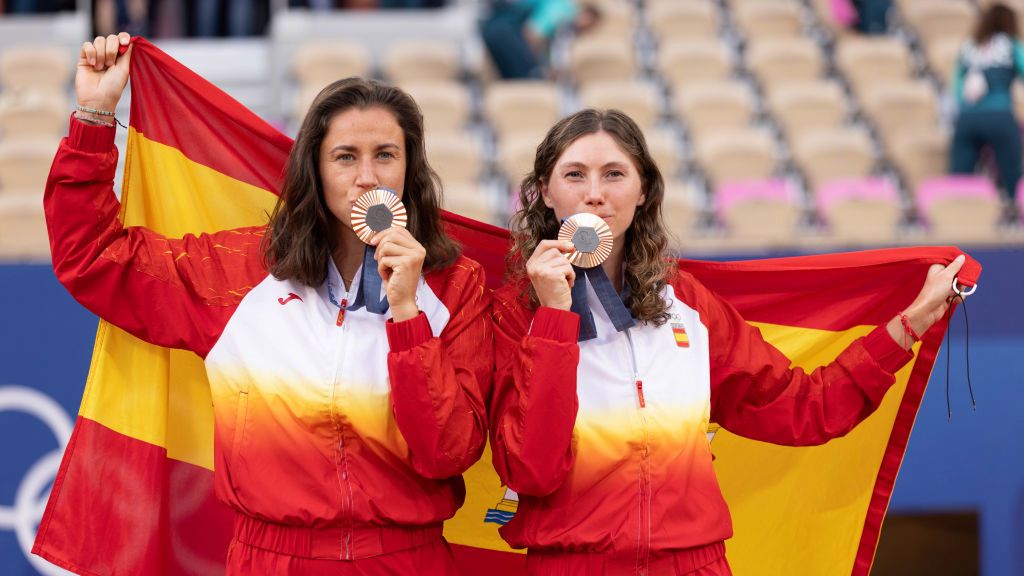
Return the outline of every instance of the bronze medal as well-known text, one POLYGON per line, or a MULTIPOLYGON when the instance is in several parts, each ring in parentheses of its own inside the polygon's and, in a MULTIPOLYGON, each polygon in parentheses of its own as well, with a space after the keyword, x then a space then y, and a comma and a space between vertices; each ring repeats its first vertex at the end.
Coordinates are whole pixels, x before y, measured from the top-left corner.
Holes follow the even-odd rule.
POLYGON ((570 263, 581 268, 592 268, 599 265, 610 255, 613 245, 613 235, 608 225, 598 216, 588 213, 578 213, 564 220, 559 231, 558 239, 572 242, 574 250, 566 255, 570 263))
POLYGON ((353 205, 351 213, 351 222, 353 230, 364 243, 369 243, 375 234, 391 227, 406 227, 407 217, 405 207, 394 192, 386 188, 376 188, 362 194, 353 205))

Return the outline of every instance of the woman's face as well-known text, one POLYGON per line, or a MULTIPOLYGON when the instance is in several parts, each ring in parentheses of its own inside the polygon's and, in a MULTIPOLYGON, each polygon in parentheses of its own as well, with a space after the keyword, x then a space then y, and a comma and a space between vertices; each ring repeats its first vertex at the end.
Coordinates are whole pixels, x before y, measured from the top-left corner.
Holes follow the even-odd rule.
POLYGON ((383 107, 371 107, 366 109, 352 108, 336 114, 330 121, 319 151, 319 172, 327 206, 332 215, 346 227, 351 228, 351 209, 355 201, 365 192, 378 187, 389 188, 402 198, 407 164, 404 134, 393 113, 383 107))
POLYGON ((617 242, 630 227, 637 207, 643 204, 645 196, 642 190, 640 174, 630 155, 623 151, 610 134, 601 131, 596 133, 584 135, 568 146, 557 160, 547 183, 540 187, 545 206, 553 209, 559 221, 576 213, 587 212, 602 217, 609 226, 617 242))

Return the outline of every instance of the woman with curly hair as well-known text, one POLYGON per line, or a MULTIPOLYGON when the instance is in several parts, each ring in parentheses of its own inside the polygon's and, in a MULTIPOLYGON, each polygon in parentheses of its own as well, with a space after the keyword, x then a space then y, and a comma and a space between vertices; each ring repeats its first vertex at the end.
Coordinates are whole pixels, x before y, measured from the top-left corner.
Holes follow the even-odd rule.
POLYGON ((521 210, 512 218, 513 248, 509 258, 511 281, 494 295, 496 377, 490 417, 494 464, 502 480, 520 495, 518 512, 500 533, 513 548, 528 548, 528 573, 550 575, 642 574, 647 575, 729 575, 723 542, 733 534, 729 513, 715 478, 707 435, 709 420, 749 438, 789 445, 814 445, 845 434, 877 408, 900 367, 911 358, 909 334, 922 334, 945 312, 953 278, 965 259, 961 256, 947 267, 934 266, 916 300, 904 313, 851 344, 834 362, 811 373, 795 368, 727 303, 702 285, 667 255, 668 237, 660 214, 665 185, 636 123, 618 111, 583 110, 556 123, 537 149, 533 171, 521 182, 521 210), (601 267, 585 272, 569 263, 573 242, 555 240, 563 219, 582 213, 598 216, 610 229, 614 247, 601 267))

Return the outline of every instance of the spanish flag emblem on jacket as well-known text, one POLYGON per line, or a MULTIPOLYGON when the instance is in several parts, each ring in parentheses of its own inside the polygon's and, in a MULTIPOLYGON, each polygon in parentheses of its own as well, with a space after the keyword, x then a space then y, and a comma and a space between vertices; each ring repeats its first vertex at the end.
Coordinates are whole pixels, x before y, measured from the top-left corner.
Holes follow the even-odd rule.
POLYGON ((671 325, 676 344, 679 348, 689 348, 690 343, 688 334, 686 332, 684 325, 680 322, 672 322, 671 325))

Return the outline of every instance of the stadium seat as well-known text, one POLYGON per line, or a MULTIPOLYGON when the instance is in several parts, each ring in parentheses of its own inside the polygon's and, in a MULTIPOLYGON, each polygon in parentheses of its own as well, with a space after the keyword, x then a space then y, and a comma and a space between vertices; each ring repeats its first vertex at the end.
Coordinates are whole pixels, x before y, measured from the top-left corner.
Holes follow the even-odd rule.
POLYGON ((932 129, 938 124, 938 103, 935 91, 925 80, 915 80, 874 85, 864 95, 861 101, 864 112, 873 122, 887 152, 893 153, 896 141, 909 133, 932 129))
POLYGON ((705 81, 726 79, 732 75, 733 67, 732 58, 728 49, 722 42, 716 39, 687 39, 666 41, 661 44, 657 56, 657 64, 659 73, 668 85, 673 86, 705 81))
POLYGON ((765 180, 773 176, 777 167, 777 147, 772 137, 766 130, 759 128, 742 128, 729 130, 720 130, 701 138, 696 143, 696 159, 710 181, 716 188, 728 182, 765 180))
POLYGON ((908 80, 911 76, 911 58, 909 50, 902 40, 894 37, 857 37, 844 37, 837 45, 835 52, 835 63, 838 70, 846 77, 855 93, 859 96, 872 87, 883 86, 908 80))
POLYGON ((1001 209, 999 198, 994 186, 989 179, 979 176, 943 176, 926 180, 916 190, 915 205, 933 240, 946 242, 987 241, 996 240, 1001 209))
POLYGON ((7 193, 11 190, 35 190, 38 195, 37 200, 41 198, 58 143, 56 138, 41 138, 26 140, 5 140, 0 143, 0 193, 7 193))
POLYGON ((437 131, 449 132, 460 130, 465 127, 471 116, 471 99, 468 89, 461 83, 454 81, 414 81, 401 84, 402 88, 412 96, 419 106, 424 116, 425 130, 428 134, 437 131))
POLYGON ((649 27, 660 43, 675 39, 689 39, 700 38, 717 39, 720 25, 718 9, 710 0, 692 0, 683 2, 677 1, 671 2, 661 2, 649 6, 647 10, 647 19, 649 27))
POLYGON ((371 59, 368 50, 364 45, 354 42, 334 41, 330 42, 311 42, 299 46, 295 53, 293 61, 293 73, 302 86, 324 86, 338 79, 353 76, 368 76, 371 66, 371 59))
POLYGON ((713 196, 716 216, 728 230, 730 236, 735 240, 744 241, 758 244, 786 244, 793 241, 799 221, 801 212, 794 199, 795 193, 785 180, 771 179, 739 181, 717 187, 713 196))
POLYGON ((795 163, 803 172, 811 189, 816 190, 830 180, 863 178, 871 174, 875 163, 870 137, 864 130, 852 127, 844 127, 807 132, 792 140, 792 150, 795 163))
POLYGON ((60 137, 65 130, 69 117, 69 102, 65 95, 49 91, 26 90, 17 92, 11 91, 0 94, 0 139, 21 139, 45 137, 60 137))
POLYGON ((41 198, 41 188, 38 196, 20 195, 10 196, 0 193, 0 259, 7 261, 15 261, 50 262, 49 242, 41 198))
POLYGON ((650 83, 640 82, 610 82, 606 81, 589 83, 580 90, 579 96, 581 104, 586 108, 607 109, 617 109, 629 115, 642 129, 653 127, 660 117, 661 99, 656 86, 650 83))
POLYGON ((482 156, 480 144, 470 135, 464 132, 439 132, 427 132, 426 145, 427 157, 432 168, 437 172, 445 186, 454 185, 475 185, 482 172, 482 156))
POLYGON ((950 137, 948 133, 933 127, 929 129, 906 133, 898 138, 889 155, 894 165, 902 176, 908 190, 913 190, 918 188, 924 180, 946 174, 948 170, 949 147, 950 137))
POLYGON ((755 42, 771 38, 800 37, 802 33, 801 8, 798 3, 788 0, 775 0, 768 2, 761 1, 755 2, 737 2, 732 11, 735 23, 747 41, 755 42))
POLYGON ((517 133, 544 134, 561 116, 561 96, 555 83, 540 81, 503 81, 489 84, 484 94, 484 115, 501 140, 517 133))
POLYGON ((821 48, 812 40, 805 38, 774 38, 751 43, 747 51, 746 61, 748 66, 766 92, 771 92, 779 87, 794 83, 801 83, 818 80, 826 68, 821 48))
POLYGON ((828 227, 834 239, 849 243, 868 244, 891 243, 895 241, 902 214, 898 188, 889 178, 868 178, 845 179, 826 182, 817 189, 814 198, 819 217, 828 227))
POLYGON ((781 129, 791 142, 805 132, 840 127, 847 117, 847 107, 843 90, 834 80, 822 80, 812 82, 788 84, 777 88, 768 95, 767 104, 781 129))
POLYGON ((0 87, 5 91, 37 90, 65 94, 71 79, 71 67, 73 54, 66 49, 50 45, 19 45, 5 49, 0 56, 0 87))
POLYGON ((754 97, 747 85, 739 80, 696 83, 674 88, 673 93, 672 107, 677 116, 684 122, 691 135, 697 140, 724 129, 742 128, 748 125, 753 115, 755 104, 754 97))
POLYGON ((397 85, 403 85, 407 82, 418 81, 430 81, 457 80, 461 67, 459 49, 454 43, 441 41, 404 41, 392 44, 387 48, 382 57, 381 67, 387 80, 397 85))
POLYGON ((587 35, 575 41, 570 48, 570 56, 569 69, 576 83, 580 85, 595 81, 618 81, 631 80, 635 73, 634 45, 631 41, 620 37, 608 38, 587 35))

